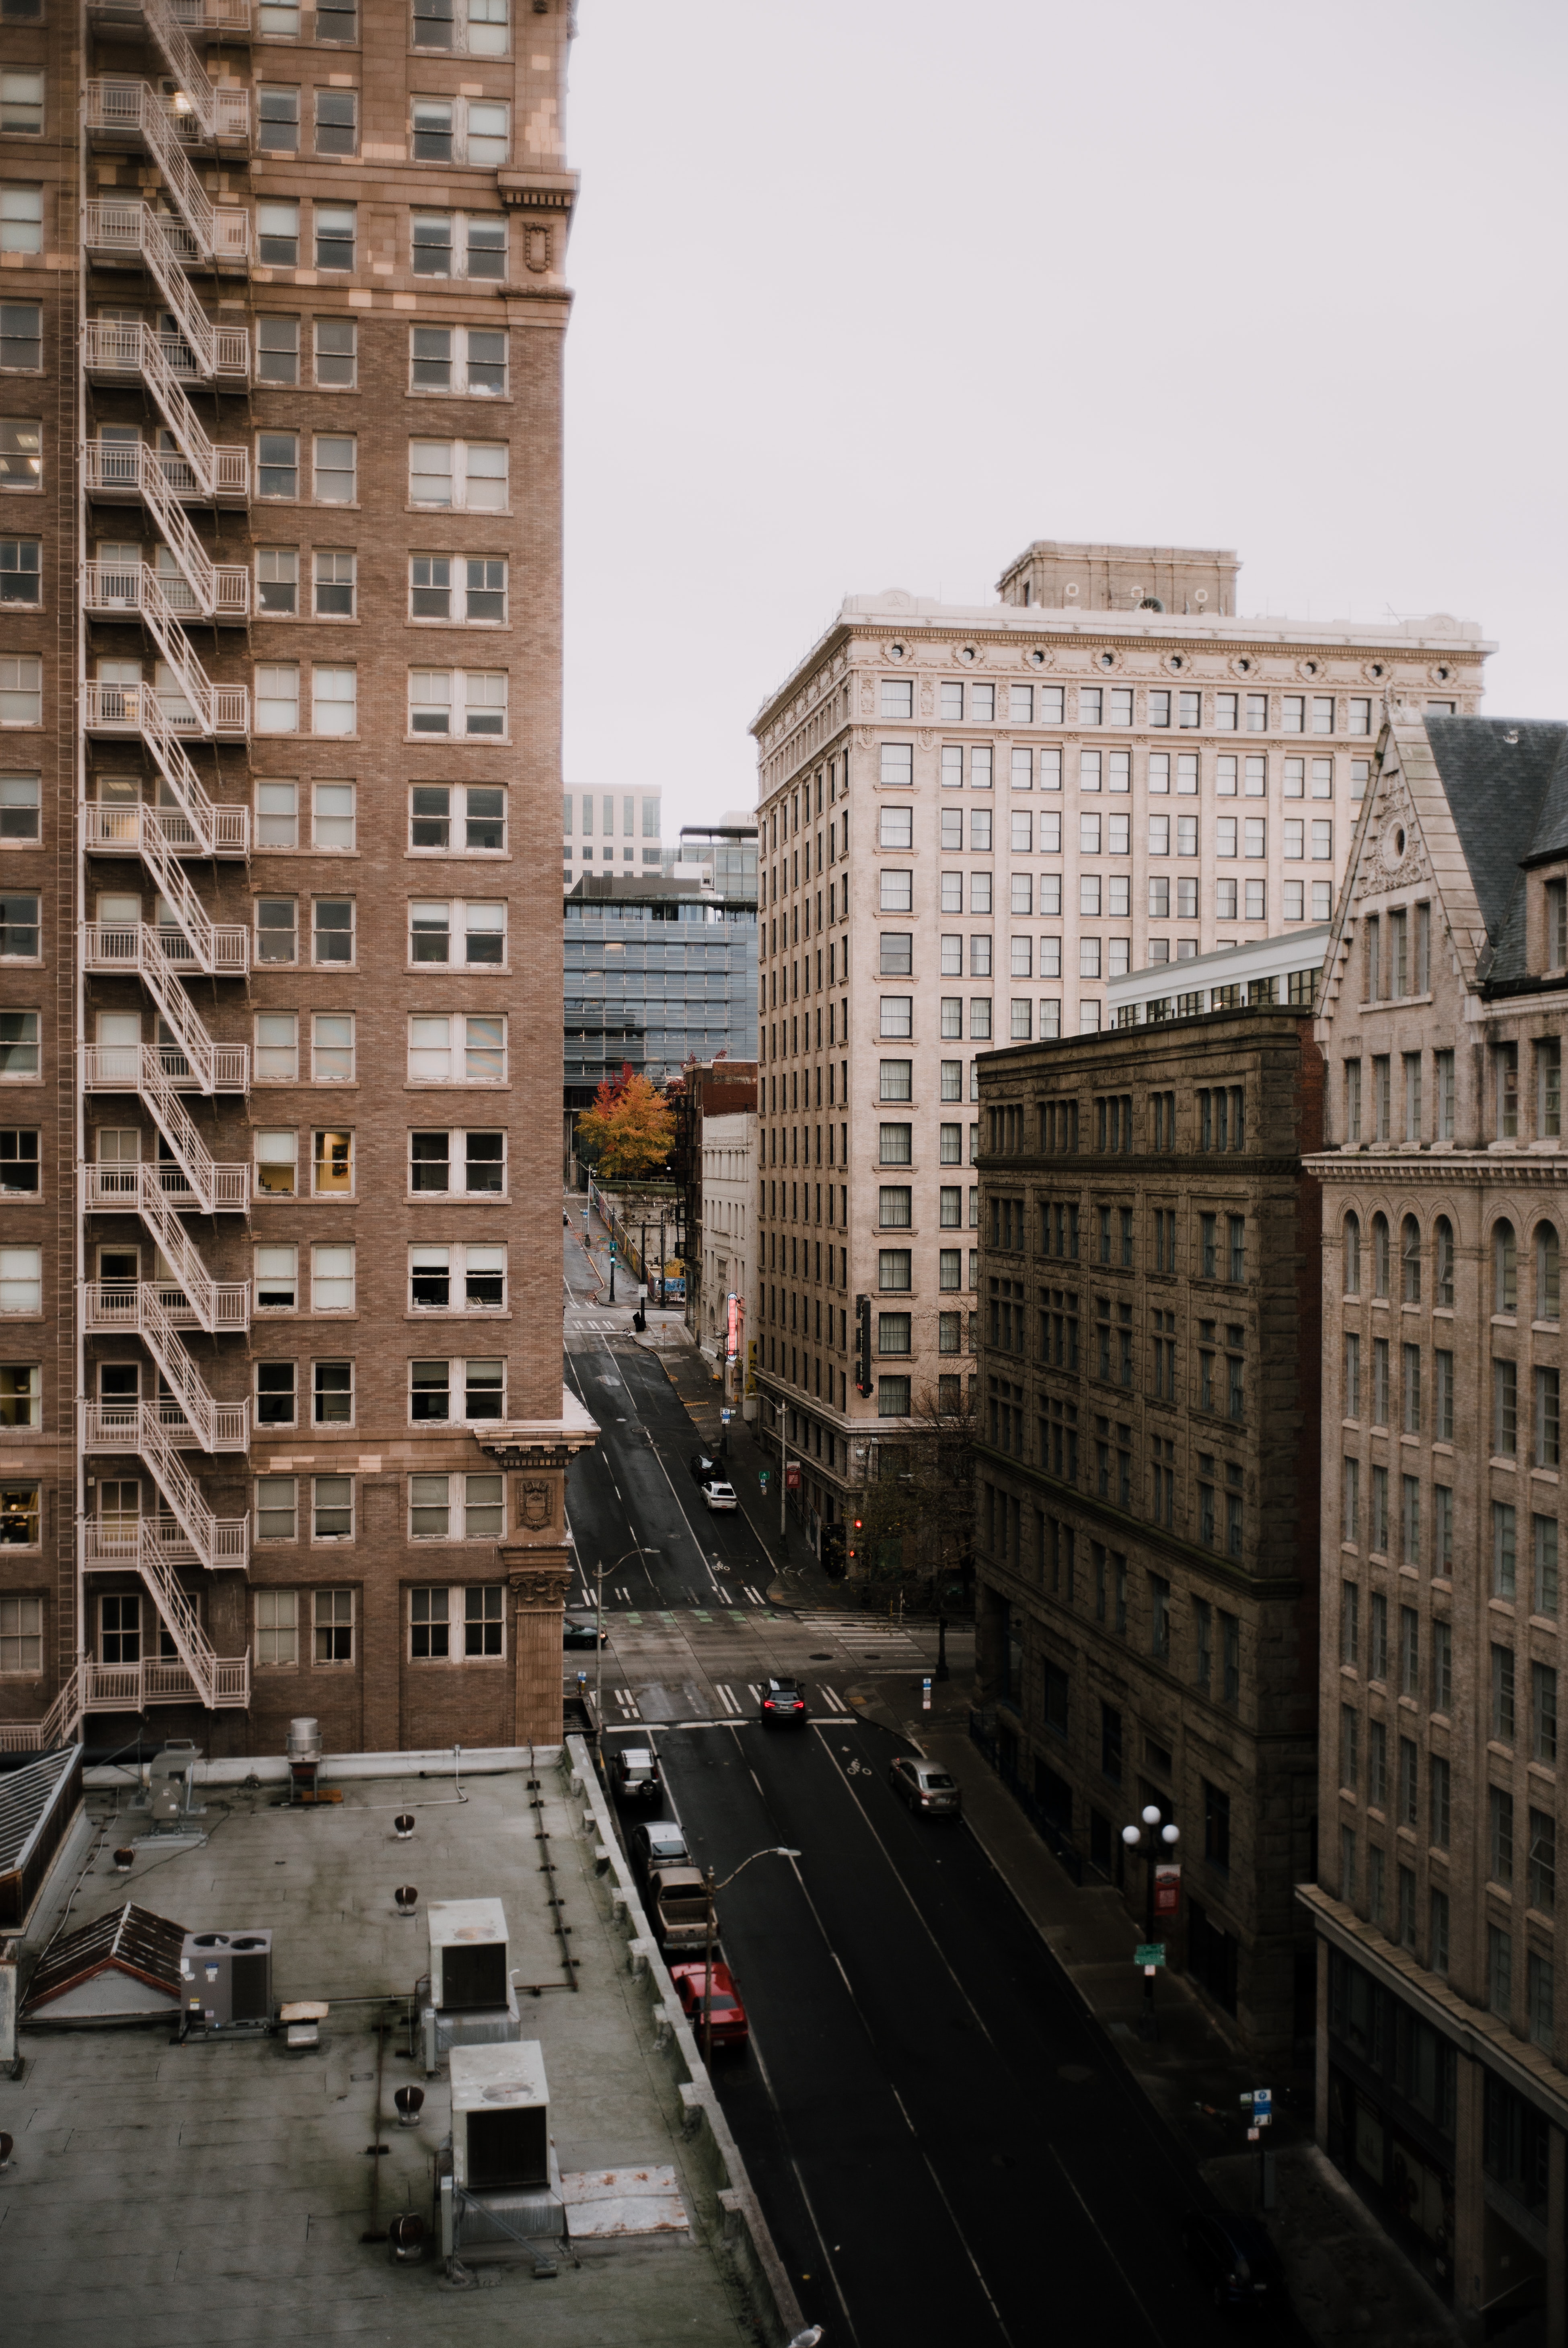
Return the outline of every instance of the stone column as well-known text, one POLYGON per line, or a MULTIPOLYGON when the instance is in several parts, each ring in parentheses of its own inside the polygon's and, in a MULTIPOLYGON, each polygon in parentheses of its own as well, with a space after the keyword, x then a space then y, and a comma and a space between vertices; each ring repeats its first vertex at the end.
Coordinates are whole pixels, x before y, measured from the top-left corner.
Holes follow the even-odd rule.
POLYGON ((571 1560, 563 1537, 564 1472, 559 1466, 531 1468, 515 1479, 516 1530, 500 1550, 500 1560, 512 1597, 515 1678, 514 1743, 553 1745, 562 1740, 562 1617, 571 1578, 571 1560))

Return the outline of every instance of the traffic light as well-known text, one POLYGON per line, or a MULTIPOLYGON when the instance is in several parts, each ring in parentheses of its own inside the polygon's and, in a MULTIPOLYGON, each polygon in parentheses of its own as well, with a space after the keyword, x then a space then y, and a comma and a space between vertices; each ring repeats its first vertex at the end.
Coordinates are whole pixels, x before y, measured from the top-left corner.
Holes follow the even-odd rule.
POLYGON ((869 1297, 860 1294, 856 1301, 856 1391, 865 1398, 872 1393, 871 1347, 871 1309, 869 1297))
POLYGON ((851 1561, 855 1560, 858 1553, 863 1525, 863 1519, 858 1516, 852 1518, 847 1545, 847 1559, 851 1561))

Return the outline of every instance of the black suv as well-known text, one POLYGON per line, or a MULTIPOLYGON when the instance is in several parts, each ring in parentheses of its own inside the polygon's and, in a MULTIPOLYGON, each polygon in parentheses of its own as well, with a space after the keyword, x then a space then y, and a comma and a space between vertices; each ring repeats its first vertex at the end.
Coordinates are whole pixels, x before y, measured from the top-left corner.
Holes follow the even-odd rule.
POLYGON ((703 1450, 699 1449, 691 1456, 689 1466, 693 1481, 700 1486, 722 1476, 723 1471, 718 1463, 703 1450))
POLYGON ((792 1679, 774 1678, 765 1683, 763 1690, 760 1709, 760 1725, 772 1727, 804 1727, 808 1720, 807 1708, 798 1684, 792 1679))

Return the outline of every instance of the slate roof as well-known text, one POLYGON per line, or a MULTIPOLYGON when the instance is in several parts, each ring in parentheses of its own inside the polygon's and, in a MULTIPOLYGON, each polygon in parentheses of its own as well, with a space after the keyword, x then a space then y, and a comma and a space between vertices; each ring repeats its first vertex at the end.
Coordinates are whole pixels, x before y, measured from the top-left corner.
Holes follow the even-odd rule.
POLYGON ((1487 931, 1488 946, 1477 975, 1491 987, 1527 977, 1524 872, 1529 864, 1568 852, 1568 722, 1429 715, 1426 731, 1487 931))

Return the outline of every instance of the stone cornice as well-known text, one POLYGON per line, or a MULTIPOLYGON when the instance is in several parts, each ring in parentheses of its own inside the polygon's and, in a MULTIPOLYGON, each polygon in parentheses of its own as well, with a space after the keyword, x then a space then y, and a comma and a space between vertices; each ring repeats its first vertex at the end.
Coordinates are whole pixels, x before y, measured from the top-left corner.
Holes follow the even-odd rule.
POLYGON ((1485 1183, 1496 1187, 1528 1184, 1533 1187, 1568 1186, 1568 1154, 1493 1151, 1485 1148, 1444 1152, 1353 1149, 1317 1154, 1303 1160, 1304 1169, 1321 1182, 1340 1184, 1380 1182, 1386 1185, 1428 1183, 1450 1187, 1485 1183))

